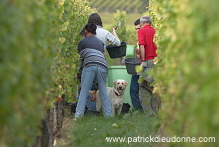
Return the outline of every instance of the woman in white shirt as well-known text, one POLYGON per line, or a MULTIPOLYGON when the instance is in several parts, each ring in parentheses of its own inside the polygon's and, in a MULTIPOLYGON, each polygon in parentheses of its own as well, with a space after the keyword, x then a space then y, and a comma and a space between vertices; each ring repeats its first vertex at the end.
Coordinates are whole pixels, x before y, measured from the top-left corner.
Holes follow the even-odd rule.
POLYGON ((100 39, 104 44, 106 47, 107 42, 109 42, 113 44, 111 45, 120 46, 121 44, 121 43, 116 33, 116 29, 114 27, 112 33, 111 33, 108 31, 102 28, 103 27, 101 18, 100 17, 97 13, 93 13, 89 16, 88 23, 93 23, 97 25, 96 33, 96 37, 100 39))

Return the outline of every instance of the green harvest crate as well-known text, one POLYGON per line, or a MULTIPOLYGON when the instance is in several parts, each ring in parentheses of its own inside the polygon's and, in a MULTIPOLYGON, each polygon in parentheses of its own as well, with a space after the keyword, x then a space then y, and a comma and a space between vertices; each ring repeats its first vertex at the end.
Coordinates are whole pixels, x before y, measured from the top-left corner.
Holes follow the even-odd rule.
POLYGON ((126 87, 124 101, 125 103, 129 103, 130 105, 131 106, 132 106, 130 94, 130 87, 131 79, 131 75, 128 74, 126 68, 126 66, 109 66, 108 69, 108 85, 109 87, 113 87, 113 82, 118 79, 122 79, 127 81, 128 82, 128 86, 126 87))

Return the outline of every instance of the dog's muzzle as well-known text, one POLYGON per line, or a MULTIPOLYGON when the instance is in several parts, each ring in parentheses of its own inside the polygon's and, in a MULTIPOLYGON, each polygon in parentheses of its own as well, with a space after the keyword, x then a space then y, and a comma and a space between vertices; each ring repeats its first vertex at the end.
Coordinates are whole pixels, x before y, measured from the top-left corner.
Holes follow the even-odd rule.
POLYGON ((122 93, 124 89, 123 88, 122 86, 121 86, 117 88, 117 91, 120 93, 122 93))

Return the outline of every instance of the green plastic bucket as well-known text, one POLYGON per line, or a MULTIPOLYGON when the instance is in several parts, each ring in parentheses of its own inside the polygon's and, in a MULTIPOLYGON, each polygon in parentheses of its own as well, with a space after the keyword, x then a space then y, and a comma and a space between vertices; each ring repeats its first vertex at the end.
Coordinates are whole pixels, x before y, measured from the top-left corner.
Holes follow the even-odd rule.
POLYGON ((124 103, 128 103, 132 106, 130 95, 130 87, 131 79, 131 75, 128 74, 126 68, 126 66, 109 66, 108 69, 108 87, 113 87, 113 82, 118 79, 122 79, 128 82, 128 86, 126 88, 125 92, 124 103))

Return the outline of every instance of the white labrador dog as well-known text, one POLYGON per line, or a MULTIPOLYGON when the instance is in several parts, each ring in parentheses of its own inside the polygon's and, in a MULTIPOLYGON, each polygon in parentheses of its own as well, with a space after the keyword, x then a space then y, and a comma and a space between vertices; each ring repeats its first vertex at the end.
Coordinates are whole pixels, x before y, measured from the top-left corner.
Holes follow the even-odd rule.
MULTIPOLYGON (((119 114, 117 115, 120 115, 124 101, 125 89, 128 84, 128 82, 124 80, 119 79, 113 82, 114 86, 115 87, 107 87, 107 91, 111 102, 112 112, 114 117, 115 115, 115 109, 118 109, 117 113, 119 114)), ((100 111, 101 107, 101 99, 99 93, 99 89, 96 93, 96 110, 99 111, 100 111)))

